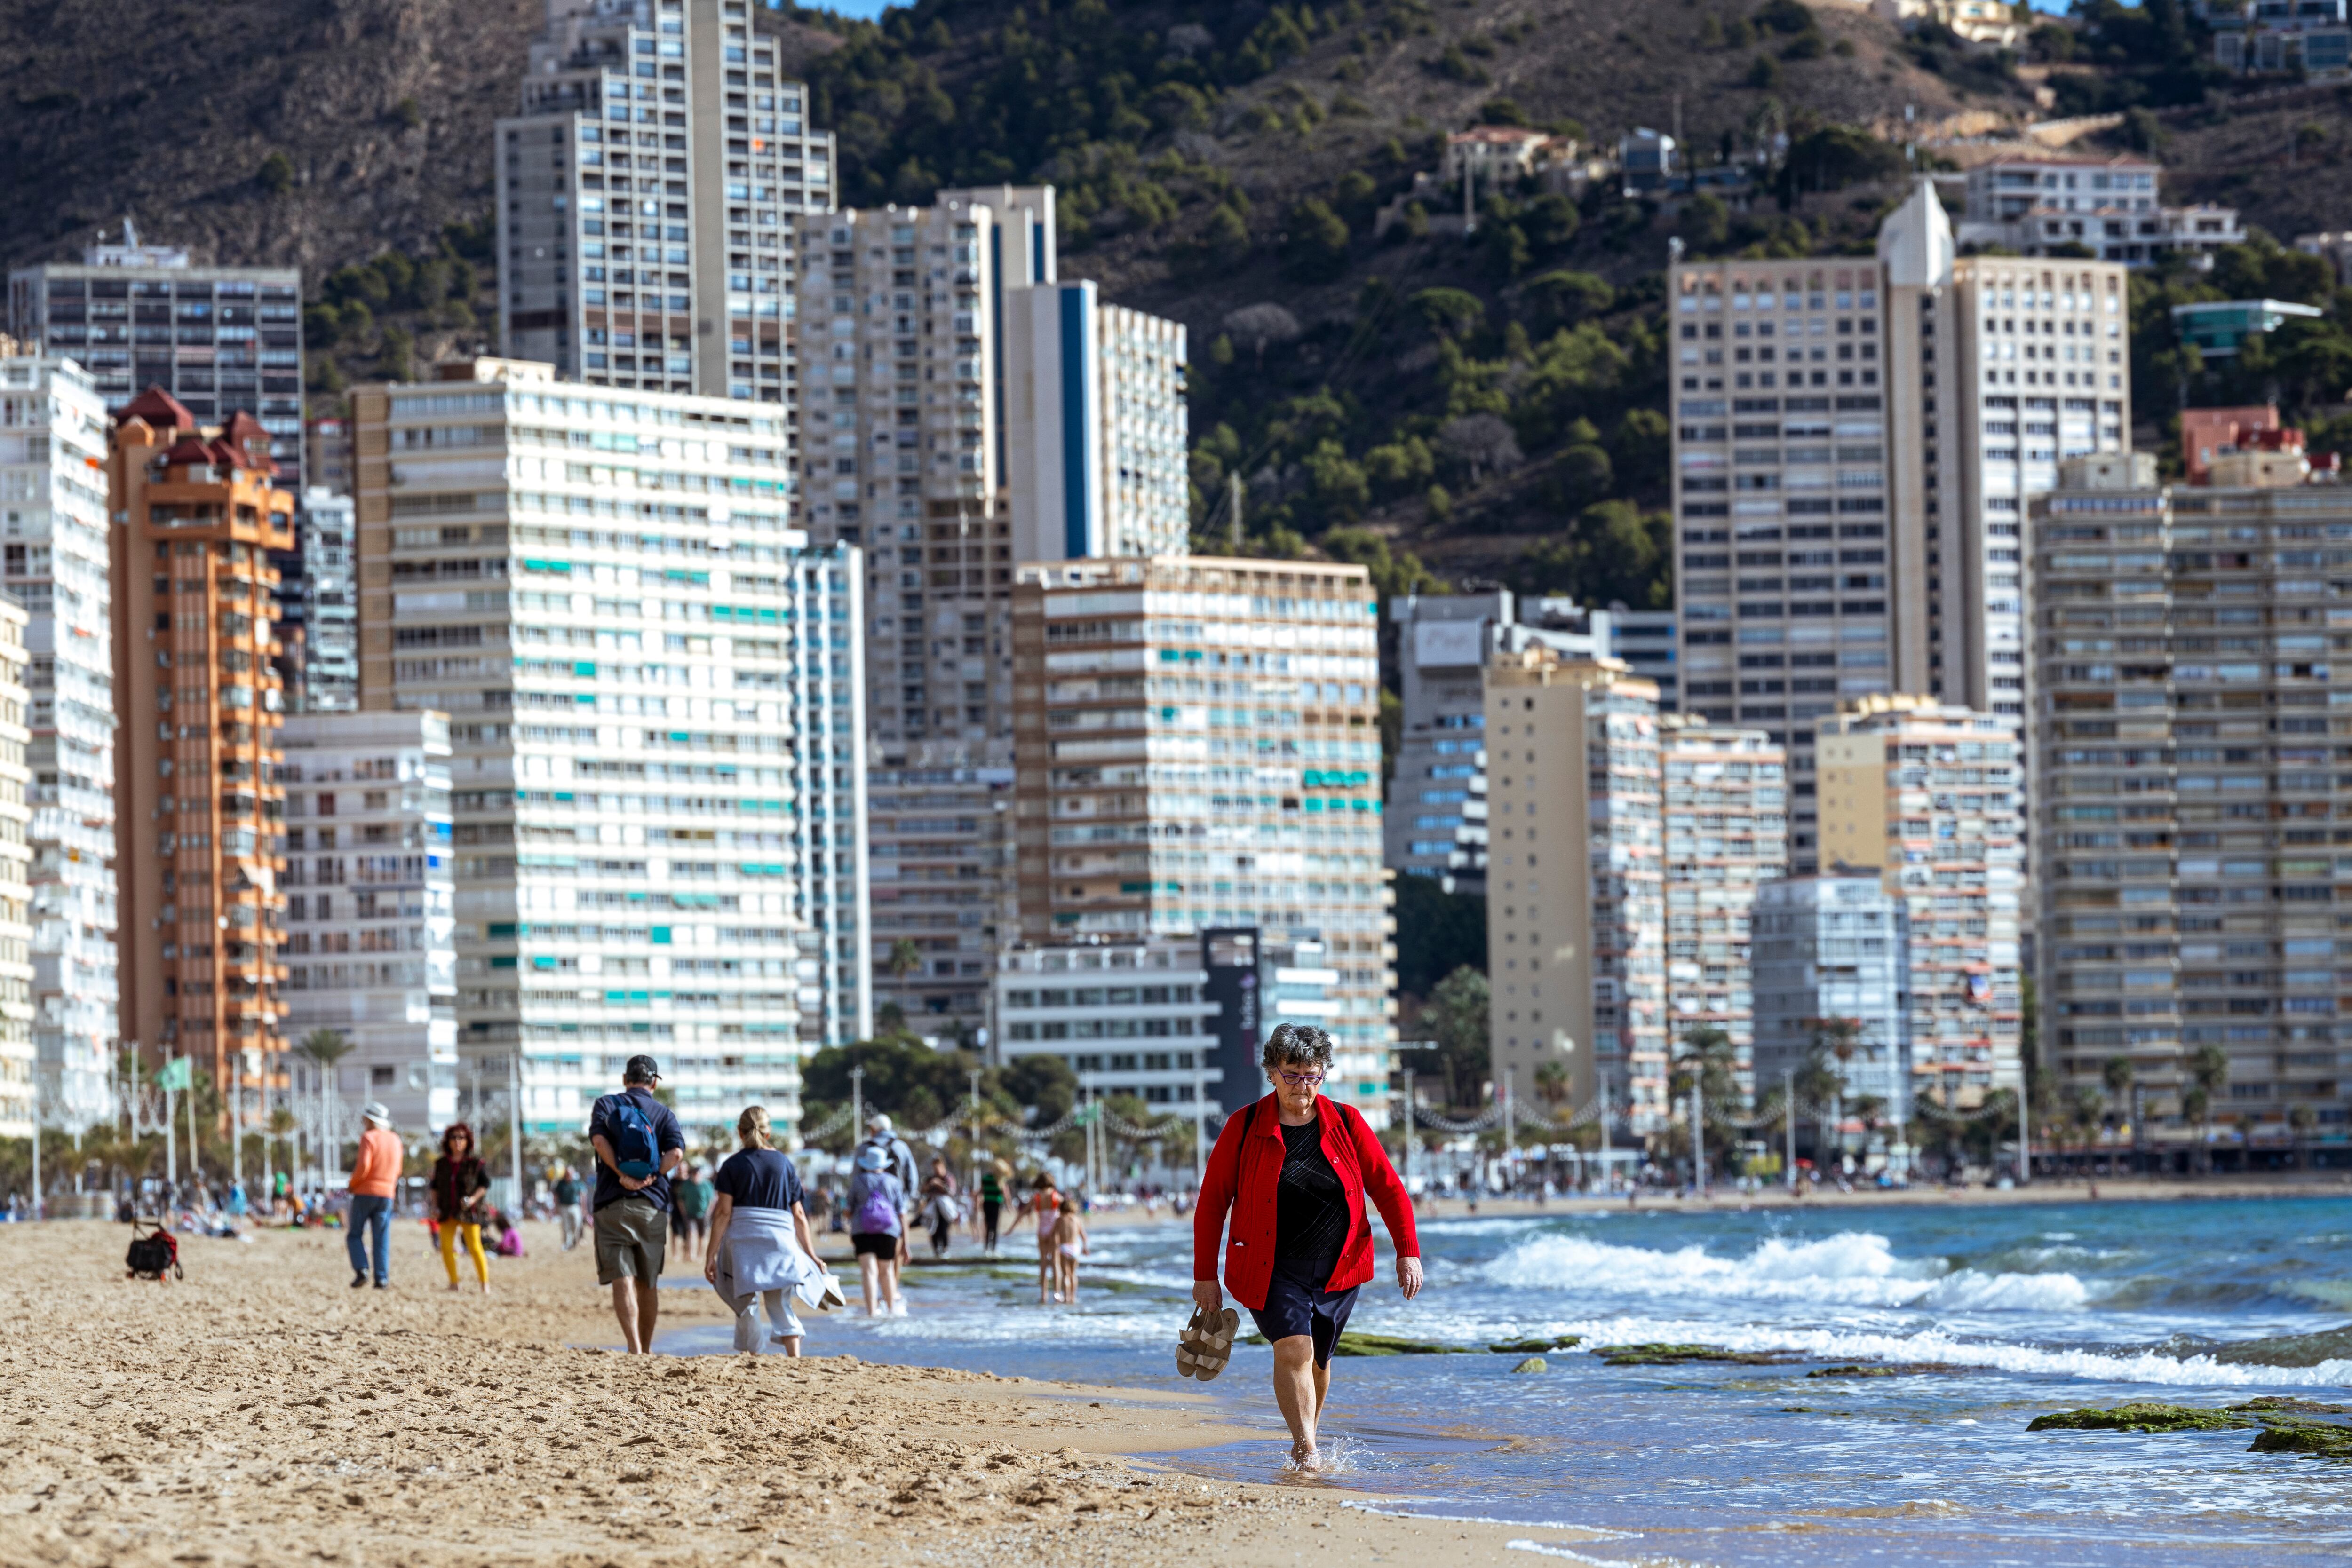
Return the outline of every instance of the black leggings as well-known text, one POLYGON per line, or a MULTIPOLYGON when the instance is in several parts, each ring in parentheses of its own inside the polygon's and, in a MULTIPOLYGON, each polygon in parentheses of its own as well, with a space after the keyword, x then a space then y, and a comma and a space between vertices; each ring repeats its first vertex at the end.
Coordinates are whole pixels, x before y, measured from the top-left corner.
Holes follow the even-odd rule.
POLYGON ((982 1207, 987 1248, 992 1249, 996 1247, 999 1237, 999 1222, 1003 1206, 1000 1200, 983 1200, 982 1207))

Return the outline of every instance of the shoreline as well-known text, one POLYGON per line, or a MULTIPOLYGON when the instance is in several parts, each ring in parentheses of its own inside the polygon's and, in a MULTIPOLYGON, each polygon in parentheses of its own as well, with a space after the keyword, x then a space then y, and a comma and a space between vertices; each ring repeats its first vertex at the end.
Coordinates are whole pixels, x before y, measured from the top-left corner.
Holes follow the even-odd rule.
MULTIPOLYGON (((849 1551, 987 1566, 1058 1560, 1282 1568, 1311 1550, 1477 1563, 1526 1563, 1509 1542, 1606 1540, 1603 1533, 1371 1513, 1362 1495, 1305 1480, 1233 1484, 1180 1473, 1128 1456, 1262 1440, 1273 1477, 1285 1445, 1210 1396, 1089 1386, 826 1356, 622 1356, 596 1345, 616 1337, 588 1251, 562 1252, 552 1224, 527 1223, 525 1258, 492 1260, 493 1295, 452 1294, 415 1222, 394 1226, 392 1291, 351 1291, 341 1231, 259 1232, 250 1240, 181 1238, 185 1281, 166 1286, 121 1277, 129 1228, 105 1220, 0 1226, 0 1296, 21 1327, 0 1352, 16 1419, 0 1426, 0 1562, 46 1565, 401 1562, 415 1568, 635 1561, 677 1568, 747 1563, 814 1565, 849 1551)), ((662 1330, 729 1321, 707 1291, 663 1291, 662 1330)))

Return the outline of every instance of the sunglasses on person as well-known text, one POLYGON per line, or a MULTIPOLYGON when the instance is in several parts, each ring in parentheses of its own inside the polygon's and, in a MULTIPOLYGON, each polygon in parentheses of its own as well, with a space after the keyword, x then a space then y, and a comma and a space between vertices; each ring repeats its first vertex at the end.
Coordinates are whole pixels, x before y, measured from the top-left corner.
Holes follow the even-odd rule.
POLYGON ((1284 1071, 1276 1074, 1281 1081, 1294 1087, 1309 1087, 1318 1085, 1325 1081, 1326 1074, 1318 1072, 1298 1072, 1284 1071))

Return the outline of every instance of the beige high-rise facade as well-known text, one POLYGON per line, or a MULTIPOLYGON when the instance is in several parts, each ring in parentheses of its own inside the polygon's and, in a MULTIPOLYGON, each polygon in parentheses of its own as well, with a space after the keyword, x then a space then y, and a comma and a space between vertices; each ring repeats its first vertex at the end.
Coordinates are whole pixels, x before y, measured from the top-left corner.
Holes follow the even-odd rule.
MULTIPOLYGON (((1381 858, 1377 606, 1363 567, 1287 560, 1162 558, 1023 565, 1016 573, 1013 626, 1019 914, 1024 936, 1038 943, 1250 931, 1277 948, 1320 941, 1318 972, 1297 982, 1320 988, 1316 1018, 1333 1033, 1339 1055, 1326 1090, 1383 1125, 1388 1115, 1394 956, 1392 900, 1381 858)), ((1224 1091, 1255 1096, 1255 1055, 1224 1063, 1224 1091)))
POLYGON ((1667 1012, 1674 1050, 1695 1030, 1722 1030, 1734 1049, 1742 1092, 1754 1090, 1755 1004, 1751 962, 1751 914, 1759 886, 1788 873, 1788 786, 1784 752, 1762 732, 1712 725, 1678 713, 1661 719, 1667 1012))
POLYGON ((2024 873, 2021 810, 2022 742, 2010 718, 1924 698, 1898 695, 1850 703, 1821 725, 1816 744, 1822 865, 1874 869, 1907 912, 1909 1033, 1914 1091, 1940 1093, 1945 1105, 1973 1106, 1992 1088, 2018 1088, 2022 1005, 2020 962, 2024 873))
POLYGON ((1491 831, 1487 892, 1493 1071, 1522 1099, 1545 1092, 1547 1069, 1564 1070, 1567 1106, 1581 1107, 1606 1092, 1612 1117, 1638 1134, 1666 1124, 1669 1038, 1662 765, 1656 685, 1614 660, 1573 660, 1538 645, 1495 656, 1486 666, 1484 714, 1491 831))
MULTIPOLYGON (((2352 490, 2319 482, 2258 488, 2161 486, 2148 463, 2076 465, 2034 511, 2034 857, 2042 1059, 2072 1085, 2105 1093, 2108 1062, 2131 1064, 2143 1147, 2178 1155, 2196 1140, 2199 1118, 2184 1107, 2193 1056, 2212 1047, 2224 1053, 2228 1074, 2210 1098, 2218 1159, 2251 1165, 2303 1139, 2341 1139, 2352 1119, 2343 1019, 2352 1008, 2352 926, 2343 881, 2352 822, 2339 671, 2352 608, 2352 490)), ((2134 1099, 2109 1101, 2119 1120, 2134 1120, 2134 1099)))
POLYGON ((242 413, 219 429, 202 427, 171 395, 150 388, 119 414, 109 464, 117 716, 116 775, 120 1031, 147 1049, 150 1061, 184 1055, 225 1084, 233 1052, 257 1061, 282 1048, 284 794, 278 778, 284 690, 275 663, 277 574, 269 552, 291 550, 294 495, 277 484, 268 431, 242 413))
POLYGON ((1942 204, 1925 181, 1881 228, 1876 256, 1695 263, 1675 267, 1672 284, 1676 552, 1685 707, 1715 722, 1762 727, 1790 749, 1793 867, 1818 865, 1812 727, 1845 700, 1904 691, 1969 706, 2022 726, 2024 624, 2021 520, 2032 497, 2053 487, 2060 458, 2126 450, 2128 341, 2122 266, 2095 262, 1958 256, 1942 204))

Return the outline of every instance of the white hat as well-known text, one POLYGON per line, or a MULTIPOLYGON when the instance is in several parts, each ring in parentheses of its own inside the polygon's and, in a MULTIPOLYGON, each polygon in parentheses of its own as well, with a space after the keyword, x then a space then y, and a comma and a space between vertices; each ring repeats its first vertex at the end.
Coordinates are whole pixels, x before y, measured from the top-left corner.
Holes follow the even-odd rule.
POLYGON ((867 1118, 868 1129, 887 1132, 892 1130, 892 1120, 887 1113, 877 1112, 867 1118))
POLYGON ((379 1102, 371 1101, 364 1105, 362 1113, 364 1119, 380 1126, 389 1128, 393 1120, 388 1108, 379 1102))

